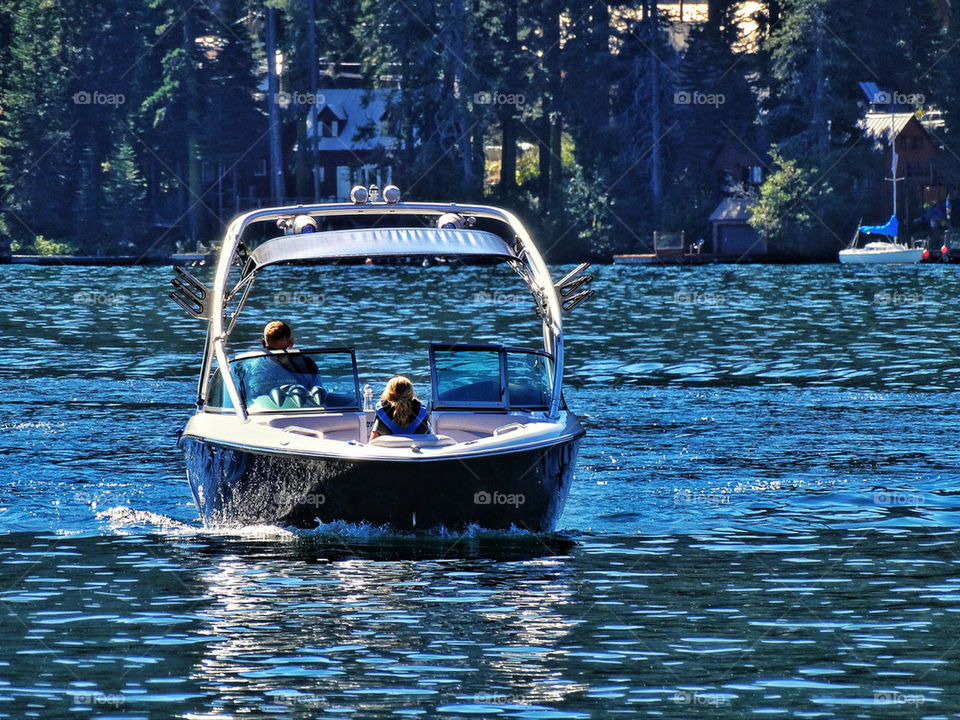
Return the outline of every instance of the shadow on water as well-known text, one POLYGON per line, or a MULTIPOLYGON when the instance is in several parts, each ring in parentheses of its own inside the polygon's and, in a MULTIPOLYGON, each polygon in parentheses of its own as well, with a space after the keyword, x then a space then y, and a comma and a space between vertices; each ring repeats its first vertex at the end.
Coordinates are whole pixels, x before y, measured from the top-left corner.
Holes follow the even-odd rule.
POLYGON ((266 558, 304 562, 339 561, 352 559, 386 561, 475 559, 497 561, 516 561, 569 555, 578 544, 570 537, 560 534, 537 535, 524 533, 413 534, 338 532, 298 532, 282 541, 265 544, 254 536, 250 538, 204 534, 190 541, 200 545, 200 552, 216 555, 220 553, 231 553, 252 559, 266 558))

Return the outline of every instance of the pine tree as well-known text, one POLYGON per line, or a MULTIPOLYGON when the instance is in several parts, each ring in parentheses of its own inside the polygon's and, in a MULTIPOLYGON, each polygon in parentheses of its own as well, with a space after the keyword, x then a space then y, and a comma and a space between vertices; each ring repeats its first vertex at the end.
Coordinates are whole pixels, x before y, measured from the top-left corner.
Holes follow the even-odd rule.
POLYGON ((75 124, 72 111, 75 106, 69 92, 71 81, 69 49, 65 42, 67 19, 60 4, 52 0, 19 3, 12 8, 12 22, 9 26, 10 37, 0 106, 3 110, 0 121, 0 193, 11 235, 23 245, 30 246, 38 235, 61 240, 73 234, 72 211, 73 190, 76 186, 76 160, 70 134, 75 124))
MULTIPOLYGON (((8 0, 3 0, 0 4, 0 129, 3 129, 3 102, 10 88, 10 79, 11 75, 10 66, 11 61, 9 49, 12 43, 14 18, 14 4, 8 0)), ((0 132, 0 262, 4 261, 9 255, 11 250, 5 210, 8 200, 3 189, 3 178, 6 173, 3 163, 5 140, 0 132)))
POLYGON ((564 125, 572 141, 574 162, 569 179, 563 184, 566 228, 554 236, 560 239, 560 254, 567 257, 577 257, 587 253, 597 258, 614 251, 613 227, 614 219, 608 206, 610 185, 616 177, 612 159, 619 157, 621 144, 620 129, 614 119, 614 102, 618 78, 624 73, 620 55, 613 51, 614 36, 609 9, 606 4, 596 4, 585 10, 569 12, 571 21, 565 33, 561 62, 563 74, 560 103, 564 116, 564 125))
POLYGON ((135 84, 134 65, 147 49, 141 30, 145 18, 142 6, 132 6, 124 0, 108 0, 92 6, 87 0, 62 0, 61 5, 71 21, 65 25, 66 43, 70 50, 71 91, 74 97, 88 102, 76 102, 72 112, 75 120, 70 140, 75 149, 77 179, 73 191, 73 219, 79 229, 77 243, 86 252, 102 253, 117 251, 118 235, 125 235, 123 251, 130 252, 133 238, 142 239, 147 230, 141 200, 144 194, 143 178, 138 172, 125 172, 110 178, 110 168, 134 161, 130 143, 136 141, 129 133, 129 117, 139 103, 139 90, 135 84), (108 219, 107 206, 130 201, 135 197, 137 202, 126 205, 125 216, 108 219))
POLYGON ((725 178, 717 167, 717 159, 724 150, 756 154, 754 165, 763 165, 766 148, 760 148, 755 132, 756 102, 745 76, 753 67, 753 57, 734 53, 732 49, 741 39, 737 21, 729 10, 724 13, 714 5, 711 21, 694 26, 687 37, 687 47, 679 64, 676 77, 677 88, 669 114, 676 122, 669 174, 670 180, 666 193, 664 225, 703 235, 707 231, 706 218, 720 200, 742 177, 725 178))
POLYGON ((143 138, 154 160, 148 170, 153 206, 157 207, 164 193, 177 193, 177 209, 174 218, 183 235, 196 243, 213 238, 221 230, 215 191, 221 171, 228 171, 249 152, 262 135, 265 127, 255 106, 254 43, 249 33, 251 18, 247 15, 248 4, 239 0, 225 0, 215 5, 194 4, 186 0, 152 0, 151 7, 160 14, 156 30, 158 39, 153 49, 153 59, 159 70, 142 107, 143 138), (203 162, 214 171, 215 183, 203 183, 203 162))
POLYGON ((857 81, 869 81, 907 95, 933 97, 936 87, 933 65, 940 35, 939 22, 933 4, 927 0, 917 3, 898 3, 891 0, 871 0, 855 5, 836 0, 783 0, 782 21, 772 32, 766 44, 770 57, 769 76, 773 90, 768 107, 771 136, 790 157, 824 157, 832 143, 849 144, 857 139, 857 123, 866 105, 857 81))
MULTIPOLYGON (((937 142, 943 145, 945 149, 939 170, 943 178, 951 188, 960 188, 960 75, 956 72, 960 59, 960 4, 955 3, 951 6, 950 13, 946 18, 946 27, 937 37, 937 44, 929 63, 929 67, 925 72, 934 88, 931 105, 942 111, 945 127, 935 135, 937 142)), ((953 213, 957 214, 958 201, 955 193, 952 197, 953 213)))
POLYGON ((616 221, 615 225, 624 242, 631 244, 645 241, 653 230, 659 229, 663 209, 666 166, 672 155, 678 121, 666 110, 673 107, 679 57, 666 40, 664 23, 656 12, 650 11, 645 18, 630 21, 620 39, 618 62, 622 69, 617 82, 611 86, 612 101, 611 114, 618 152, 612 165, 611 182, 608 187, 610 210, 616 221), (632 195, 642 188, 647 191, 648 203, 637 203, 632 195))
POLYGON ((485 124, 482 115, 476 112, 474 93, 479 91, 480 82, 469 42, 475 29, 463 3, 440 3, 430 0, 393 4, 384 9, 382 3, 365 0, 361 5, 356 37, 362 43, 365 71, 371 86, 389 88, 383 77, 388 74, 399 79, 399 86, 388 105, 388 113, 395 119, 399 145, 397 150, 398 172, 395 179, 408 197, 432 197, 440 187, 452 199, 475 198, 481 190, 482 161, 477 150, 477 139, 482 137, 485 124))

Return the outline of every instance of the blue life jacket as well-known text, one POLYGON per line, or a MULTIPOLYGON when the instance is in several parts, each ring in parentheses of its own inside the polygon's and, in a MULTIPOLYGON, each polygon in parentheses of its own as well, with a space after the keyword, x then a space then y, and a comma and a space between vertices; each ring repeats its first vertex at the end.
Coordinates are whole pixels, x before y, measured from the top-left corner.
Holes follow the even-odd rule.
POLYGON ((426 406, 421 402, 419 411, 412 421, 405 426, 401 426, 388 417, 384 408, 378 405, 376 412, 376 416, 394 435, 411 435, 416 434, 417 429, 425 419, 428 413, 426 406))

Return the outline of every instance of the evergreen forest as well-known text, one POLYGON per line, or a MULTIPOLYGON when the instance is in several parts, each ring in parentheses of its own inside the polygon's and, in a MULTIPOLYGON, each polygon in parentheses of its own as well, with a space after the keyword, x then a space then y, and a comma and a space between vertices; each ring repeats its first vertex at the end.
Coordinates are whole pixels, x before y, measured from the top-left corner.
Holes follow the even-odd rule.
MULTIPOLYGON (((756 205, 752 226, 785 254, 813 259, 833 257, 863 218, 885 220, 890 211, 882 145, 865 136, 860 124, 872 101, 861 84, 872 84, 921 121, 934 144, 937 184, 960 188, 960 4, 938 0, 781 0, 605 3, 532 0, 0 0, 0 239, 16 253, 155 254, 213 246, 233 214, 257 205, 318 200, 316 127, 317 98, 338 89, 357 89, 386 98, 381 131, 394 141, 356 158, 356 166, 387 168, 406 199, 499 203, 513 209, 530 225, 553 261, 605 260, 615 253, 647 251, 654 231, 709 237, 709 216, 725 197, 749 197, 756 205), (262 188, 247 177, 265 177, 262 188)), ((919 234, 923 207, 911 207, 906 221, 919 234)))

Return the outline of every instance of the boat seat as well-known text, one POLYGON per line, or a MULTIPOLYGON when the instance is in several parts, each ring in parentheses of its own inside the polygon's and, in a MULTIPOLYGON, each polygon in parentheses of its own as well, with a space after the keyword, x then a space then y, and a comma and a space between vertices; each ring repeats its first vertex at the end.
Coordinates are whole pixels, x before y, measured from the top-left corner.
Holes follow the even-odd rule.
POLYGON ((381 435, 371 440, 368 444, 376 446, 396 448, 413 447, 443 447, 457 444, 454 439, 445 435, 424 434, 414 435, 381 435))
POLYGON ((367 432, 366 419, 364 413, 360 412, 307 414, 290 417, 269 418, 263 423, 271 427, 306 436, 336 440, 350 440, 359 441, 366 438, 367 432))
POLYGON ((502 434, 505 426, 525 421, 527 419, 519 416, 502 413, 464 413, 447 411, 435 413, 435 422, 438 433, 447 433, 452 435, 458 433, 469 435, 471 439, 493 436, 499 428, 502 434))
POLYGON ((285 384, 273 389, 267 394, 256 397, 249 405, 250 409, 259 410, 269 410, 308 407, 323 407, 326 396, 326 390, 318 385, 307 389, 304 385, 292 384, 285 384))

